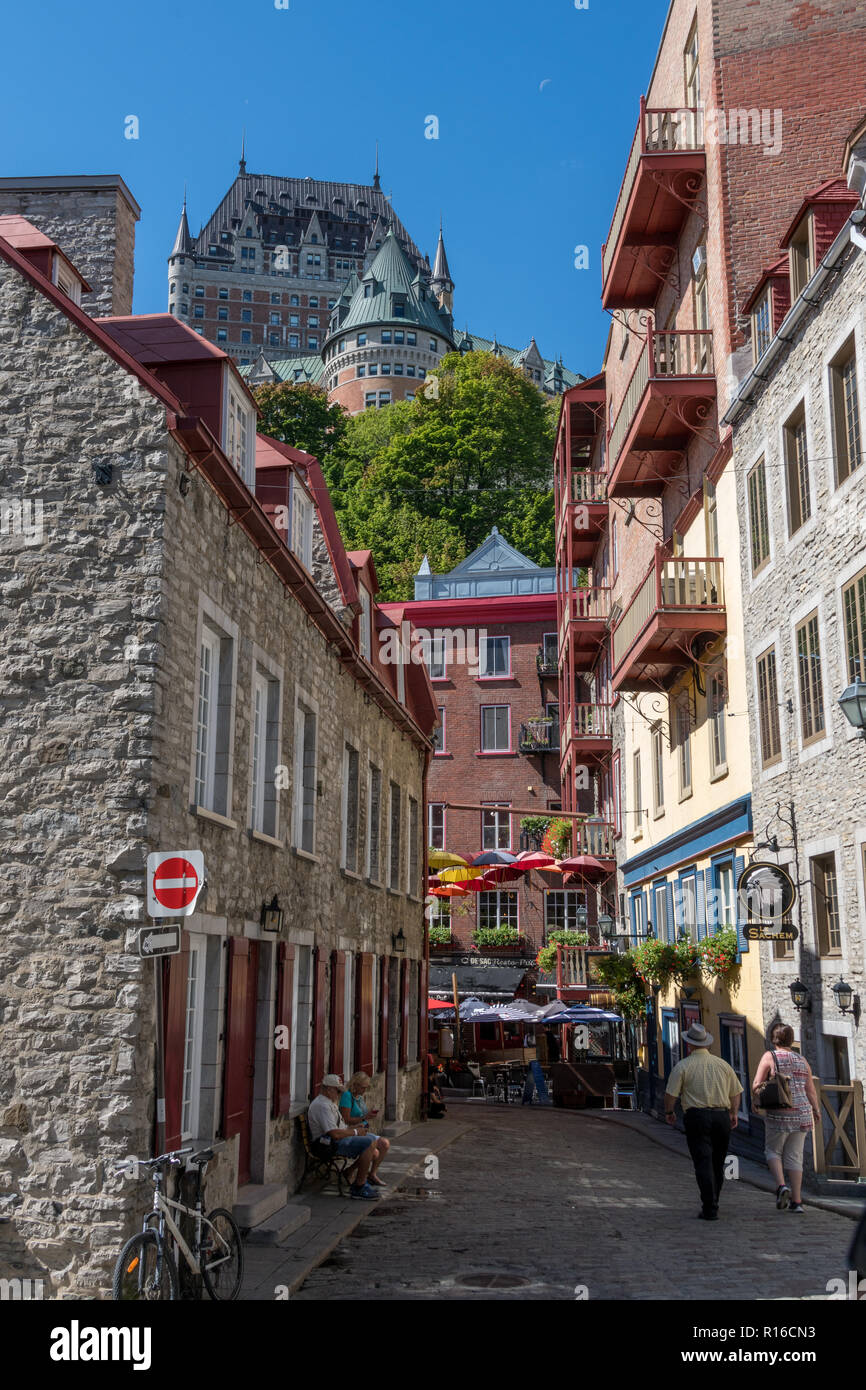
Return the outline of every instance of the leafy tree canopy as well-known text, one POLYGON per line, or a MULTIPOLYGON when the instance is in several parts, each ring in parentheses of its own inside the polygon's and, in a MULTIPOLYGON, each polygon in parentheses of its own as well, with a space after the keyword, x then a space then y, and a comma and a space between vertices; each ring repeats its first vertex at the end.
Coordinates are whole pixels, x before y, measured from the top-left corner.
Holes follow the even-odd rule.
POLYGON ((285 383, 267 384, 254 389, 253 394, 261 414, 257 427, 258 431, 290 446, 314 454, 321 462, 345 434, 348 417, 341 406, 329 404, 327 394, 323 389, 311 383, 285 383))

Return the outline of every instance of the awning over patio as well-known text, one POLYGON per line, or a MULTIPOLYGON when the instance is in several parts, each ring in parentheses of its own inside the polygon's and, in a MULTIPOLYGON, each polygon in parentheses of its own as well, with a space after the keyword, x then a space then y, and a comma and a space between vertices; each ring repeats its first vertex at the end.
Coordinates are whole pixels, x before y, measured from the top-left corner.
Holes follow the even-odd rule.
POLYGON ((525 969, 501 966, 458 965, 454 966, 431 963, 429 973, 429 994, 440 995, 452 1000, 452 973, 457 974, 458 998, 476 997, 485 1000, 511 1000, 525 975, 525 969))

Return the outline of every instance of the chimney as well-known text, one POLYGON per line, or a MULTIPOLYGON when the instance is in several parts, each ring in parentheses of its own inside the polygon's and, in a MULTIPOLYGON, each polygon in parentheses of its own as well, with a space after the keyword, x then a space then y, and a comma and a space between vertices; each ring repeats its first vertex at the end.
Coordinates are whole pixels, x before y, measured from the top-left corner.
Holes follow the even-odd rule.
POLYGON ((20 214, 53 240, 92 287, 92 291, 82 297, 82 308, 93 317, 130 315, 132 311, 135 227, 141 209, 119 175, 0 178, 0 214, 20 214))

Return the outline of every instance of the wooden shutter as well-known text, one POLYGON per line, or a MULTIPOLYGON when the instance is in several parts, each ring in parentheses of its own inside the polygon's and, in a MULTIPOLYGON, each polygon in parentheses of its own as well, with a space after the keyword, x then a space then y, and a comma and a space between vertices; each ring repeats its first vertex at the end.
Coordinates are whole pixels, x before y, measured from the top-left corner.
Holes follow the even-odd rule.
POLYGON ((400 964, 400 999, 401 1019, 399 1053, 399 1064, 401 1068, 407 1066, 408 1056, 408 1026, 409 1004, 409 962, 403 958, 400 964))
POLYGON ((373 1064, 373 982, 374 956, 370 953, 362 953, 357 957, 356 988, 355 1047, 356 1067, 372 1076, 373 1064))
POLYGON ((418 1060, 424 1059, 428 1050, 427 1029, 427 961, 422 959, 418 963, 418 1043, 417 1048, 418 1060))
POLYGON ((311 1061, 312 1073, 310 1080, 310 1094, 315 1096, 324 1074, 324 1054, 326 991, 326 959, 322 951, 317 947, 314 959, 314 981, 313 1004, 314 1015, 312 1055, 311 1061))
POLYGON ((345 1001, 345 980, 346 962, 345 951, 332 951, 331 956, 330 1027, 330 1038, 329 1071, 342 1077, 344 1061, 345 1001))
POLYGON ((291 1083, 292 1069, 291 1036, 294 987, 295 946, 279 941, 277 959, 277 990, 275 1027, 285 1028, 289 1046, 275 1048, 272 1102, 272 1113, 274 1117, 287 1113, 291 1103, 291 1083))
POLYGON ((734 913, 736 926, 738 951, 740 955, 749 950, 749 942, 744 933, 743 928, 744 924, 741 918, 739 898, 737 887, 739 880, 745 869, 745 856, 735 855, 733 863, 733 873, 734 913))
POLYGON ((380 1073, 386 1072, 387 1067, 389 1002, 389 959, 387 955, 380 958, 379 1019, 379 1045, 378 1068, 380 1073))
POLYGON ((224 1121, 223 1129, 224 1137, 228 1138, 240 1132, 248 1094, 247 1071, 249 1060, 247 1049, 246 1009, 251 950, 250 938, 228 936, 229 960, 227 1003, 225 1078, 223 1107, 224 1121))
POLYGON ((165 1151, 181 1147, 182 1126, 181 1121, 185 1046, 189 947, 189 934, 185 931, 181 931, 181 952, 161 960, 164 1014, 163 1033, 165 1080, 165 1151))

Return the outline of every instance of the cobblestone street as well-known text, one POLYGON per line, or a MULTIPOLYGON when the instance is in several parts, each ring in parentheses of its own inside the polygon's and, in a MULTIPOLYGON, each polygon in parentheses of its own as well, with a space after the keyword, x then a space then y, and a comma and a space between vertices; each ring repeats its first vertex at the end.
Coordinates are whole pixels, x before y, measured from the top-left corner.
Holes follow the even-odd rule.
POLYGON ((827 1280, 846 1275, 846 1254, 854 1227, 846 1217, 810 1206, 802 1216, 777 1212, 772 1196, 742 1181, 727 1182, 718 1224, 698 1222, 699 1198, 690 1162, 621 1125, 570 1112, 453 1106, 448 1115, 466 1128, 439 1156, 439 1180, 425 1181, 422 1162, 405 1190, 386 1198, 305 1282, 296 1299, 591 1299, 825 1299, 827 1280))

